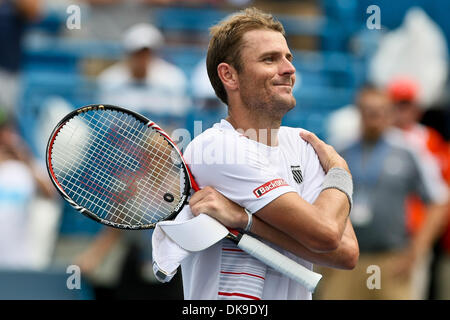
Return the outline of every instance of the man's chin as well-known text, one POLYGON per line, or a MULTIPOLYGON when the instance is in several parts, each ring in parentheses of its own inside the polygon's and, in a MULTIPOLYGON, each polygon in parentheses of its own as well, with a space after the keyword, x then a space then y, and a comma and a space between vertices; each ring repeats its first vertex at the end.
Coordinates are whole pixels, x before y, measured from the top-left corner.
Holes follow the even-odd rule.
POLYGON ((288 97, 281 97, 278 99, 277 100, 275 104, 281 109, 283 109, 287 112, 291 110, 295 107, 296 103, 296 102, 295 98, 291 95, 288 97))

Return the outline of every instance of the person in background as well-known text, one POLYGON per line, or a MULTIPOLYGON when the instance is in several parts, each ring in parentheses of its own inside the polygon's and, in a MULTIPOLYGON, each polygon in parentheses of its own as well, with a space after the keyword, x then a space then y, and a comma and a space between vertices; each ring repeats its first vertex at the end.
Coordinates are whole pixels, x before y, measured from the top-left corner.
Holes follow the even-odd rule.
POLYGON ((354 205, 350 215, 360 247, 360 258, 357 267, 351 271, 323 269, 323 281, 316 295, 321 299, 413 299, 412 276, 414 268, 430 250, 434 242, 441 232, 445 221, 447 199, 447 188, 438 175, 432 175, 412 150, 408 149, 398 130, 392 128, 395 111, 387 94, 382 90, 367 86, 360 91, 356 103, 361 116, 361 134, 359 139, 341 152, 348 163, 354 180, 354 205), (410 235, 407 224, 405 201, 412 194, 419 196, 427 205, 427 212, 423 226, 417 233, 410 235), (378 286, 376 280, 370 283, 376 287, 369 286, 372 268, 377 267, 379 279, 378 286))
MULTIPOLYGON (((450 185, 450 148, 448 144, 437 130, 419 123, 422 116, 422 110, 419 104, 420 88, 418 83, 410 77, 399 77, 392 80, 387 87, 388 94, 395 107, 395 115, 394 122, 395 126, 399 128, 402 135, 411 148, 415 149, 418 155, 421 159, 429 167, 438 169, 442 178, 450 185)), ((423 201, 414 194, 407 199, 407 220, 409 231, 414 234, 418 232, 423 227, 426 211, 423 201)), ((422 272, 417 275, 417 284, 418 290, 416 294, 417 299, 426 297, 429 278, 427 271, 433 258, 429 256, 423 261, 422 272)), ((447 231, 443 239, 443 246, 446 251, 450 253, 450 241, 448 240, 450 231, 447 231)), ((444 288, 445 284, 440 281, 439 280, 438 285, 444 288)), ((450 216, 447 216, 447 223, 450 222, 450 216)))
MULTIPOLYGON (((126 55, 125 59, 104 70, 98 77, 99 91, 99 102, 121 106, 151 117, 162 115, 177 116, 184 116, 191 105, 187 93, 187 81, 186 77, 181 69, 157 56, 157 50, 161 48, 164 42, 163 36, 159 30, 150 24, 136 24, 126 31, 123 40, 123 46, 126 55)), ((168 130, 162 122, 163 129, 168 130)))
POLYGON ((35 21, 40 17, 41 11, 41 0, 2 0, 0 3, 0 43, 1 47, 0 54, 0 86, 3 90, 0 90, 0 108, 5 109, 8 113, 13 114, 17 97, 19 80, 19 76, 21 69, 22 63, 21 59, 22 55, 22 40, 25 30, 26 24, 35 21))
POLYGON ((32 248, 33 244, 30 235, 30 204, 34 197, 39 194, 47 198, 52 198, 55 194, 54 188, 44 174, 36 164, 31 154, 26 145, 17 132, 12 122, 8 121, 4 112, 0 108, 0 269, 32 269, 34 264, 32 248))

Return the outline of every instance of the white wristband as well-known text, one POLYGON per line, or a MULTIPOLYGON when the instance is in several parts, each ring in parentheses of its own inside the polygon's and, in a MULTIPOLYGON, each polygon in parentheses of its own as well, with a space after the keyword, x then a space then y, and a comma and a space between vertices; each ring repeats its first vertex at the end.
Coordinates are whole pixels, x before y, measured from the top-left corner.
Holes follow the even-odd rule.
POLYGON ((247 225, 244 230, 246 232, 250 232, 250 230, 252 226, 253 221, 252 219, 252 215, 245 207, 244 210, 247 213, 248 217, 248 221, 247 225))

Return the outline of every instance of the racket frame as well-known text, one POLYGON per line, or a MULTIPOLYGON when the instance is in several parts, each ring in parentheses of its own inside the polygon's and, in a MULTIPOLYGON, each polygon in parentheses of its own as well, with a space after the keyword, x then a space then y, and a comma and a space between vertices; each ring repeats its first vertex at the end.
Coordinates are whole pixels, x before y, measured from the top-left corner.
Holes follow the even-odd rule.
POLYGON ((46 150, 46 164, 48 173, 53 184, 64 199, 75 209, 84 215, 96 221, 105 225, 120 229, 136 230, 145 229, 153 229, 159 221, 169 220, 175 217, 182 209, 188 200, 191 188, 199 188, 192 176, 192 174, 175 142, 171 139, 169 135, 155 123, 140 114, 124 108, 113 105, 103 104, 92 104, 74 110, 68 114, 56 125, 49 138, 46 150), (52 151, 55 139, 62 128, 72 119, 81 114, 94 110, 110 110, 124 113, 132 116, 150 128, 162 135, 178 154, 182 163, 182 167, 185 175, 185 188, 179 202, 172 213, 161 220, 154 223, 130 225, 118 223, 102 218, 92 212, 88 209, 78 204, 64 191, 55 174, 52 167, 52 151))

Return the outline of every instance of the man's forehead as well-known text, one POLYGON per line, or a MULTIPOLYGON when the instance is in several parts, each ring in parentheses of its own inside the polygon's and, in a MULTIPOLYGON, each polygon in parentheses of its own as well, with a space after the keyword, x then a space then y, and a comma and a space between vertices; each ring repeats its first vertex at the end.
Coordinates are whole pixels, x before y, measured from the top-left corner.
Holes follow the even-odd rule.
POLYGON ((379 111, 380 109, 384 110, 385 109, 390 109, 391 105, 389 100, 386 96, 382 95, 372 95, 370 96, 362 97, 359 104, 364 109, 371 110, 375 110, 379 111))
POLYGON ((279 32, 274 30, 260 29, 247 31, 243 36, 242 41, 243 46, 253 49, 257 49, 270 51, 274 49, 285 50, 289 50, 287 45, 286 40, 283 35, 279 32))

